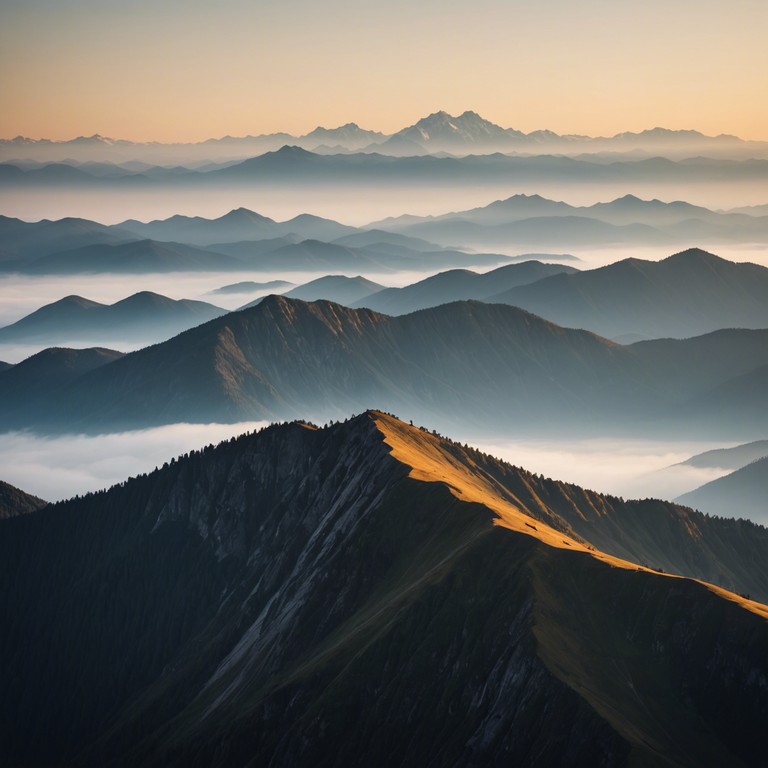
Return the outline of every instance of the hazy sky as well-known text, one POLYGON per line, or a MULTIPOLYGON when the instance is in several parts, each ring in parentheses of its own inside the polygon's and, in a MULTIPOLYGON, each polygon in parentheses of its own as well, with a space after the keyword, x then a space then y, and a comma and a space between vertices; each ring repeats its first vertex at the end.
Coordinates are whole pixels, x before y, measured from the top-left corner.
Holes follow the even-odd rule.
POLYGON ((392 132, 439 108, 456 114, 470 108, 506 127, 601 134, 652 127, 696 128, 707 133, 734 133, 747 138, 768 138, 768 44, 768 2, 761 0, 424 0, 357 0, 224 0, 204 2, 197 0, 0 0, 0 137, 68 138, 96 133, 138 140, 200 140, 211 136, 255 134, 282 130, 301 134, 320 124, 330 127, 354 120, 364 127, 392 132))

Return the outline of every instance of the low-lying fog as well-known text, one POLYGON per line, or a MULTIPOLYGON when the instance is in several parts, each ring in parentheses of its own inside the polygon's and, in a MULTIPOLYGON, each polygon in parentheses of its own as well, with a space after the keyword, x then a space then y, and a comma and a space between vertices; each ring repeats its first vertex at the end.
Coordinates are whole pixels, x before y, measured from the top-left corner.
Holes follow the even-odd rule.
POLYGON ((265 426, 265 422, 247 422, 236 424, 180 424, 156 428, 95 436, 75 435, 44 437, 23 432, 0 434, 0 465, 2 469, 2 480, 49 501, 54 501, 108 487, 131 476, 150 471, 176 456, 212 443, 216 444, 233 436, 265 426))
MULTIPOLYGON (((249 422, 234 424, 179 425, 96 436, 72 435, 43 437, 23 432, 0 434, 0 461, 2 479, 26 491, 52 501, 110 486, 138 473, 150 471, 175 456, 259 427, 263 423, 249 422)), ((486 452, 545 476, 628 498, 658 497, 671 499, 725 473, 729 470, 705 470, 688 467, 669 467, 698 453, 722 445, 695 441, 657 442, 631 439, 615 440, 600 439, 555 441, 506 439, 473 441, 468 435, 459 437, 486 452)))
POLYGON ((490 441, 486 438, 475 440, 469 438, 465 441, 481 450, 508 462, 553 479, 574 483, 586 488, 627 498, 657 498, 672 499, 726 474, 733 470, 728 469, 675 466, 695 455, 714 448, 729 447, 720 443, 688 440, 661 442, 643 439, 612 439, 607 438, 548 440, 510 440, 502 438, 490 441))

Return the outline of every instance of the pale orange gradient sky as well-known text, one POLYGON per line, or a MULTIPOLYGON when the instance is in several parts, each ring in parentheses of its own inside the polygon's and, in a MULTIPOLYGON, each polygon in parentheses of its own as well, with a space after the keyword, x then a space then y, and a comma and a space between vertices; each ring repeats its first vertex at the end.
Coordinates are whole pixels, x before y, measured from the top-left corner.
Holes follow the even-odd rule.
POLYGON ((709 134, 734 133, 745 138, 768 139, 768 2, 764 0, 514 0, 330 1, 198 0, 69 0, 0 0, 0 137, 26 136, 65 139, 95 133, 134 140, 193 141, 226 134, 239 135, 284 131, 302 134, 319 124, 332 127, 352 120, 367 128, 392 132, 440 108, 456 114, 469 108, 506 127, 604 135, 653 127, 695 128, 709 134))

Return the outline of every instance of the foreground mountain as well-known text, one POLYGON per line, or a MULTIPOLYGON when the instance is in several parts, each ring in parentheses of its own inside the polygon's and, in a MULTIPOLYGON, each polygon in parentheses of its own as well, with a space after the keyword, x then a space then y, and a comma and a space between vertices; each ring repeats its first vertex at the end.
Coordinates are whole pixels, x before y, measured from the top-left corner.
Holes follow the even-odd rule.
POLYGON ((481 274, 468 270, 454 270, 443 272, 402 288, 388 288, 358 300, 354 306, 365 307, 391 315, 404 314, 450 302, 464 300, 483 300, 504 290, 531 283, 555 274, 568 274, 578 271, 572 267, 543 263, 534 260, 507 265, 481 274))
POLYGON ((0 343, 42 341, 50 344, 64 341, 96 339, 126 341, 130 340, 159 341, 224 314, 225 310, 205 302, 186 300, 175 300, 145 290, 109 305, 89 300, 79 296, 69 296, 44 306, 13 324, 0 329, 0 343))
POLYGON ((700 510, 708 514, 725 517, 748 518, 768 525, 768 456, 764 456, 725 476, 712 481, 678 498, 678 502, 700 510))
POLYGON ((608 337, 636 334, 649 338, 669 336, 680 338, 702 334, 722 328, 768 328, 768 268, 749 263, 733 263, 695 247, 656 262, 630 258, 601 268, 570 274, 557 275, 527 286, 498 293, 489 299, 519 306, 564 326, 584 328, 608 337))
POLYGON ((23 491, 5 482, 0 481, 0 520, 25 514, 38 510, 47 505, 47 502, 23 491))
MULTIPOLYGON (((43 376, 32 390, 0 398, 0 427, 54 430, 111 430, 180 422, 228 422, 256 419, 292 418, 303 411, 323 420, 366 407, 372 400, 419 420, 485 430, 514 429, 539 433, 546 431, 676 433, 685 416, 687 428, 732 440, 735 420, 723 420, 719 408, 688 408, 696 397, 713 397, 718 388, 768 366, 768 331, 728 330, 684 341, 664 340, 622 346, 585 331, 564 329, 512 306, 461 301, 395 318, 322 301, 311 303, 270 295, 256 306, 215 319, 163 343, 132 353, 63 386, 43 376)), ((757 389, 750 398, 741 397, 740 407, 754 410, 749 429, 767 428, 766 390, 757 389)), ((6 381, 30 360, 0 374, 0 394, 6 381)))
POLYGON ((93 495, 0 523, 0 619, 9 630, 0 634, 2 757, 4 764, 185 766, 442 765, 688 766, 763 765, 762 725, 768 715, 768 608, 708 584, 661 574, 596 549, 571 523, 588 519, 605 538, 643 539, 671 553, 681 574, 738 568, 738 588, 766 587, 767 530, 747 523, 711 520, 667 503, 622 501, 549 481, 373 411, 322 431, 301 422, 269 428, 178 459, 162 469, 93 495))

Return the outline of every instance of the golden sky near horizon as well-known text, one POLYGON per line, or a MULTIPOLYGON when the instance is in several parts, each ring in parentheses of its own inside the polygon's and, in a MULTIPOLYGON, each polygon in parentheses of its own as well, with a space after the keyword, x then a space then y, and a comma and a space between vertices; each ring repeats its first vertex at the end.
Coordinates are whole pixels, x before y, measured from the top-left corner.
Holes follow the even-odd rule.
POLYGON ((495 123, 525 131, 546 128, 562 133, 605 135, 660 126, 768 140, 768 2, 764 0, 581 0, 502 0, 389 2, 284 0, 278 3, 261 0, 168 0, 164 2, 100 0, 0 0, 0 136, 65 139, 94 133, 133 140, 196 141, 211 137, 276 132, 305 133, 320 124, 330 128, 351 121, 370 129, 393 132, 440 108, 456 115, 470 108, 495 123))

